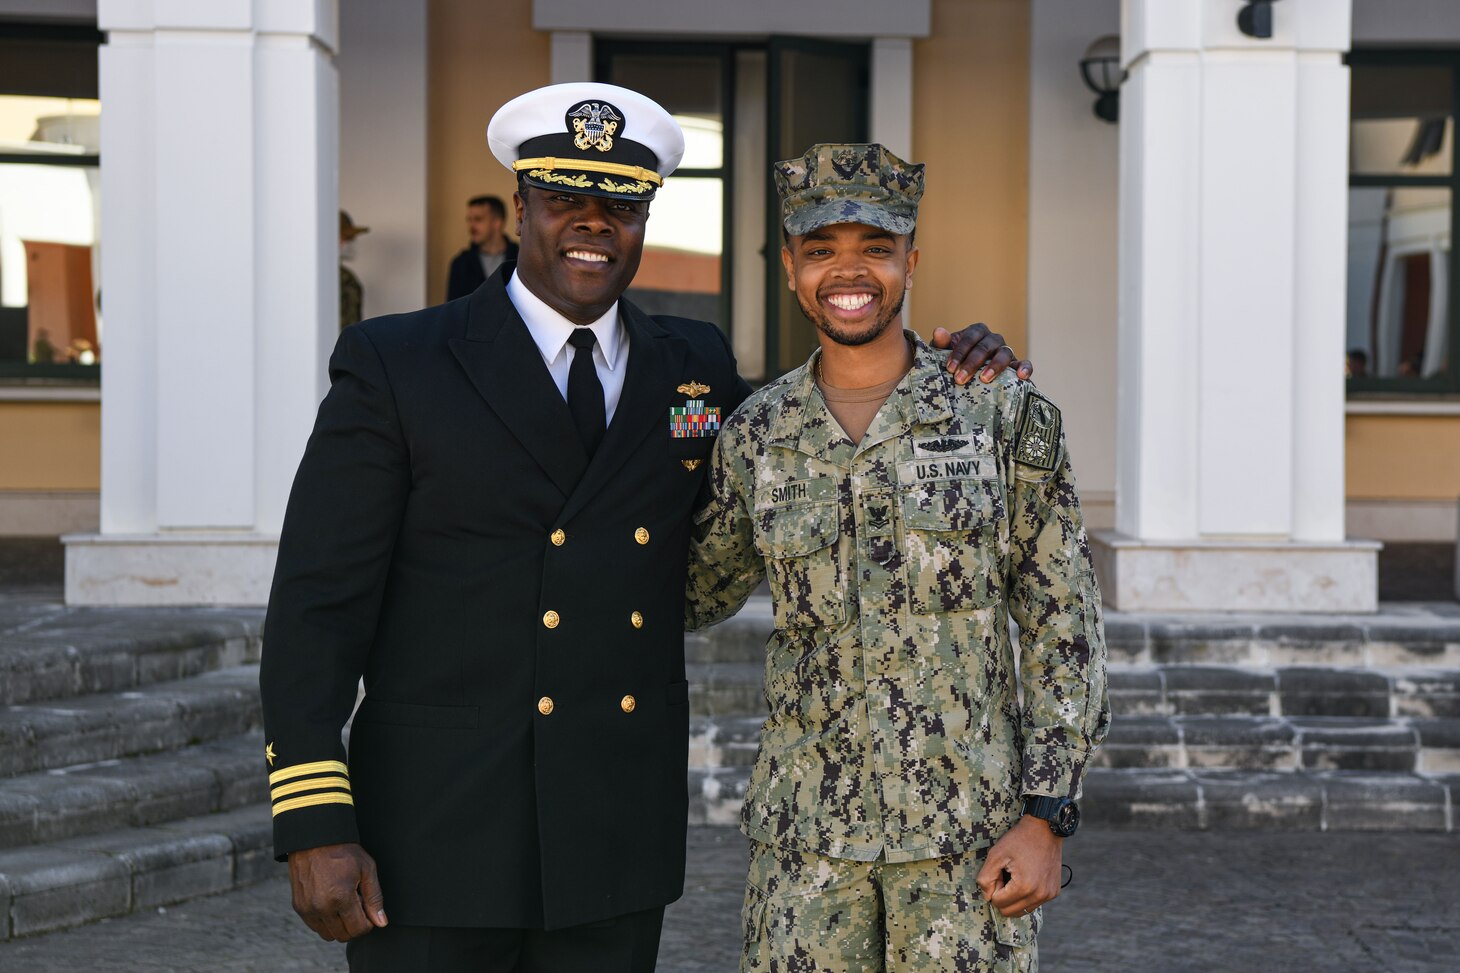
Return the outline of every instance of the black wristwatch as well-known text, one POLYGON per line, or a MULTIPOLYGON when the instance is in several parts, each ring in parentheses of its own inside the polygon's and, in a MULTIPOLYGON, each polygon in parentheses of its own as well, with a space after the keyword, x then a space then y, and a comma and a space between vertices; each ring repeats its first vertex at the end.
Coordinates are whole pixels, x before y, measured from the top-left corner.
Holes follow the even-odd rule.
POLYGON ((1072 836, 1077 830, 1080 820, 1080 812, 1075 802, 1065 797, 1035 796, 1025 798, 1023 813, 1046 820, 1052 832, 1058 837, 1065 838, 1072 836))

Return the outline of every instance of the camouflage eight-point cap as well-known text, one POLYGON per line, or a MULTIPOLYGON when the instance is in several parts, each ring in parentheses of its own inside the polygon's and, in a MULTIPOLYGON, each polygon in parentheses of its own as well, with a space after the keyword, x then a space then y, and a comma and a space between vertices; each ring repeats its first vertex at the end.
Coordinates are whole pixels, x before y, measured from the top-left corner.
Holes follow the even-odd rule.
POLYGON ((919 201, 924 190, 924 164, 905 162, 880 144, 820 144, 812 146, 802 157, 778 162, 773 166, 777 189, 781 197, 783 226, 788 234, 795 236, 837 223, 863 223, 901 235, 911 234, 915 226, 919 201))

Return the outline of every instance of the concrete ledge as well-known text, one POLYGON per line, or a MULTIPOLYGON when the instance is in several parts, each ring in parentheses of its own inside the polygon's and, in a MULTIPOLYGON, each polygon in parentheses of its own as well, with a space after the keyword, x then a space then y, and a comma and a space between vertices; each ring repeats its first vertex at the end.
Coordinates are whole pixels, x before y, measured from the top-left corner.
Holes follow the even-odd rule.
MULTIPOLYGON (((1081 805, 1084 823, 1099 828, 1146 830, 1427 831, 1460 832, 1460 774, 1430 776, 1413 774, 1335 771, 1276 773, 1261 771, 1092 768, 1085 777, 1081 805)), ((750 774, 749 767, 690 771, 690 824, 736 824, 750 774)))
POLYGON ((1226 612, 1371 613, 1377 610, 1379 541, 1353 540, 1331 544, 1247 541, 1146 541, 1111 531, 1095 531, 1091 537, 1091 548, 1106 607, 1126 612, 1226 612))
POLYGON ((98 529, 99 522, 100 500, 98 491, 6 491, 0 491, 0 535, 14 537, 52 537, 72 532, 93 531, 98 529))
POLYGON ((182 532, 151 535, 70 534, 61 538, 66 547, 65 599, 68 605, 148 606, 219 605, 266 606, 277 554, 278 538, 266 535, 182 532))
POLYGON ((226 813, 195 817, 156 828, 131 828, 24 849, 0 852, 0 940, 32 935, 223 891, 257 881, 273 872, 260 866, 260 849, 268 849, 270 822, 267 805, 259 804, 226 813))
MULTIPOLYGON (((1414 667, 1460 669, 1460 604, 1449 602, 1383 603, 1374 614, 1336 613, 1317 616, 1305 613, 1236 612, 1140 613, 1106 610, 1104 630, 1112 664, 1142 665, 1164 664, 1261 667, 1310 666, 1363 667, 1401 671, 1414 667)), ((734 663, 753 664, 757 673, 764 663, 766 642, 773 630, 769 596, 756 595, 736 617, 685 638, 688 664, 734 663)))
POLYGON ((15 706, 0 708, 0 778, 182 748, 187 745, 241 735, 260 725, 257 666, 239 666, 169 683, 158 683, 129 692, 75 697, 38 706, 15 706))
POLYGON ((20 847, 110 831, 121 825, 143 827, 257 803, 268 799, 268 787, 260 762, 264 739, 258 732, 159 754, 98 762, 0 780, 0 848, 20 847))
POLYGON ((121 691, 201 674, 208 671, 258 661, 261 652, 260 619, 175 613, 147 613, 145 617, 118 612, 36 612, 29 621, 21 621, 12 629, 0 618, 0 637, 5 641, 0 656, 0 705, 31 703, 94 693, 121 691))

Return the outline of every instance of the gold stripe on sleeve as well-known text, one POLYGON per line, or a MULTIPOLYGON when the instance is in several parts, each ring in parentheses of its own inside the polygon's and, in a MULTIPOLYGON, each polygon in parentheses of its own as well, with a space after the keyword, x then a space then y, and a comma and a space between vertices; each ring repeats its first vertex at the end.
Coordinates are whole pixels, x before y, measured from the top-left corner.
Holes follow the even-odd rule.
POLYGON ((289 799, 274 805, 272 809, 272 815, 276 817, 280 814, 285 812, 318 805, 329 804, 340 804, 353 805, 353 797, 349 794, 338 792, 328 792, 289 799))
POLYGON ((343 762, 336 760, 326 760, 309 763, 294 765, 275 771, 269 775, 269 782, 271 786, 293 778, 318 773, 329 772, 347 775, 349 771, 343 762))
POLYGON ((272 789, 271 796, 274 800, 304 791, 329 788, 335 788, 350 791, 350 784, 347 778, 333 776, 307 779, 277 786, 272 789))

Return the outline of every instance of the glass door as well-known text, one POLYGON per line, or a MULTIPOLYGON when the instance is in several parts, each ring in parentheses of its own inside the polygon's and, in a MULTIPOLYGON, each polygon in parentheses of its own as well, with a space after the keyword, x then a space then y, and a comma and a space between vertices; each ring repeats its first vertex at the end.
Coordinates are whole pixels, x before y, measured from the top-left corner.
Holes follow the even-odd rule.
POLYGON ((773 162, 802 155, 810 146, 818 143, 865 142, 868 136, 869 47, 865 44, 841 43, 779 36, 770 40, 768 51, 768 127, 766 255, 767 284, 766 351, 767 378, 779 375, 803 363, 817 344, 814 330, 805 318, 788 287, 780 255, 783 238, 779 202, 770 169, 773 162))

